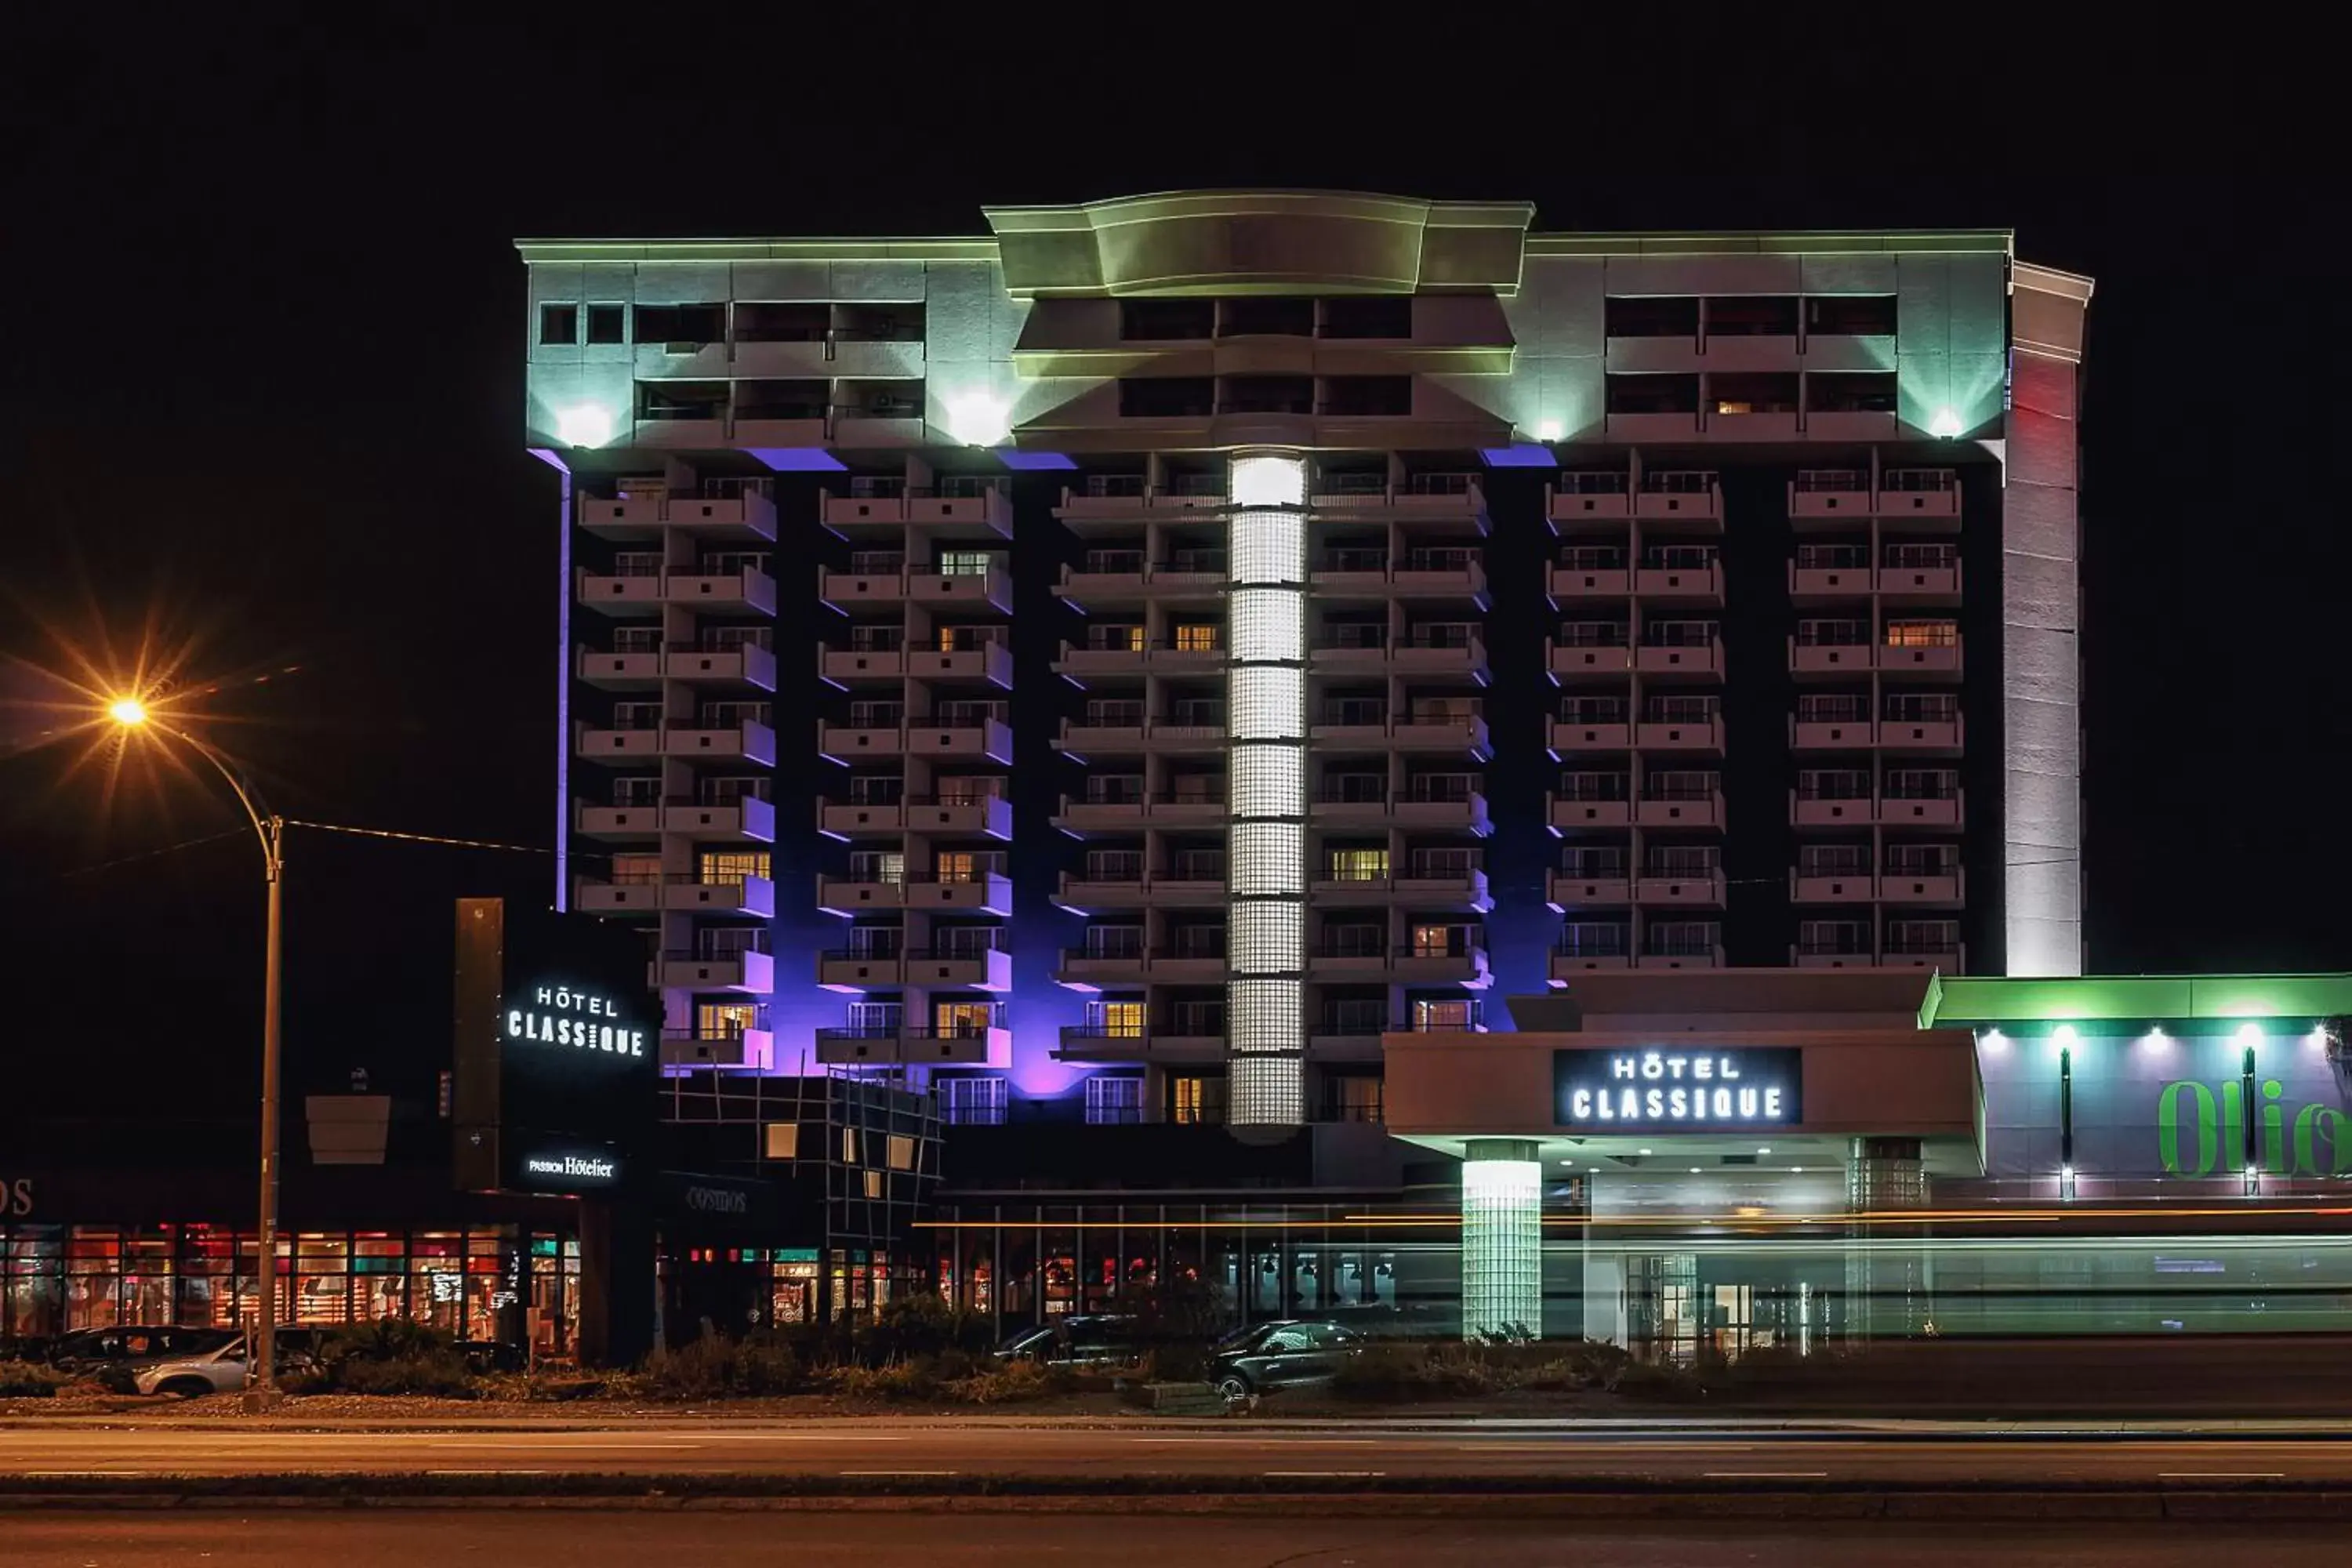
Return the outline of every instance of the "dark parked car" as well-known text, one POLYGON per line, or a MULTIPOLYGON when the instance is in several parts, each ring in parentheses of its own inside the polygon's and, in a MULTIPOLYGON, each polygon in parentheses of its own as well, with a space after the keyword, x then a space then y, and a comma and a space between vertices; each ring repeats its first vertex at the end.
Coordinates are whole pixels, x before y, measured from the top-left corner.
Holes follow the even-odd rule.
POLYGON ((1012 1335, 994 1352, 999 1359, 1033 1361, 1042 1364, 1076 1367, 1122 1364, 1139 1358, 1146 1347, 1145 1337, 1137 1319, 1109 1313, 1071 1316, 1012 1335))
POLYGON ((237 1337, 235 1330, 181 1327, 167 1325, 121 1325, 109 1328, 80 1331, 59 1337, 49 1344, 47 1354, 50 1363, 64 1372, 87 1373, 211 1352, 237 1337))
POLYGON ((1284 1388, 1328 1382, 1348 1360, 1361 1353, 1365 1341, 1352 1331, 1326 1321, 1276 1321, 1256 1326, 1242 1338, 1221 1346, 1213 1357, 1206 1380, 1230 1401, 1284 1388))

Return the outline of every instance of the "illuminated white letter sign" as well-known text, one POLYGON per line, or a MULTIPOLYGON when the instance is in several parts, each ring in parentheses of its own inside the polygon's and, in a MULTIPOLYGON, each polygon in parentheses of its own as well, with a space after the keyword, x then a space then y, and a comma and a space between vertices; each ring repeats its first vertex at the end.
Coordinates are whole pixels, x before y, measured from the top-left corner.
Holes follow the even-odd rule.
POLYGON ((1801 1049, 1791 1047, 1718 1047, 1705 1049, 1663 1047, 1654 1048, 1555 1051, 1555 1115, 1558 1125, 1582 1131, 1734 1131, 1801 1123, 1801 1049))

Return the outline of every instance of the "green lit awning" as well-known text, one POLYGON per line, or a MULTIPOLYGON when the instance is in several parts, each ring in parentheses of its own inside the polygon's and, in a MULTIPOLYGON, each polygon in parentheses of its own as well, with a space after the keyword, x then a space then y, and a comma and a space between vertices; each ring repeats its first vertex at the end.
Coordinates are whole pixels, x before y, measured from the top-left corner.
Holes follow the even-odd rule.
POLYGON ((1938 976, 1929 986, 1918 1017, 1922 1028, 2035 1021, 2308 1018, 2352 1014, 2352 973, 2274 974, 2052 978, 1938 976))

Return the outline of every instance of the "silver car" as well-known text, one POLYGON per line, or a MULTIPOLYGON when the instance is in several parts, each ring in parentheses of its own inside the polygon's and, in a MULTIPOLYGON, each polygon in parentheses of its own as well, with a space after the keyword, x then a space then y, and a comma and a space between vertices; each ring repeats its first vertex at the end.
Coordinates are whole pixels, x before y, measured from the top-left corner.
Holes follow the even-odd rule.
MULTIPOLYGON (((243 1334, 226 1333, 212 1347, 135 1365, 131 1383, 139 1394, 163 1394, 183 1397, 194 1397, 214 1393, 240 1391, 247 1384, 249 1369, 246 1338, 243 1334)), ((288 1359, 282 1352, 278 1359, 282 1364, 288 1359)))

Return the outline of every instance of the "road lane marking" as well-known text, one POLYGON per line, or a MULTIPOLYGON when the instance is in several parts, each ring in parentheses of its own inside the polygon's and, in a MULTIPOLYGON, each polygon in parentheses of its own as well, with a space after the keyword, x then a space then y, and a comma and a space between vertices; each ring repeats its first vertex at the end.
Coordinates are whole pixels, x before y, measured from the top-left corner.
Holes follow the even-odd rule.
POLYGON ((1276 1479, 1368 1479, 1383 1477, 1386 1472, 1360 1470, 1269 1470, 1262 1473, 1265 1478, 1276 1479))
POLYGON ((2284 1479, 2284 1472, 2159 1472, 2158 1479, 2169 1480, 2206 1479, 2284 1479))
POLYGON ((111 1469, 77 1469, 31 1470, 21 1473, 28 1479, 113 1478, 140 1476, 148 1473, 140 1469, 115 1468, 111 1469))
POLYGON ((1453 1445, 1457 1451, 1496 1454, 1514 1453, 1540 1453, 1566 1458, 1596 1458, 1612 1453, 1642 1452, 1694 1453, 1697 1452, 1735 1453, 1757 1451, 1758 1444, 1650 1442, 1646 1443, 1609 1441, 1591 1443, 1563 1442, 1544 1444, 1486 1441, 1453 1445))
POLYGON ((1391 1439, 1296 1437, 1281 1435, 1243 1436, 1133 1437, 1129 1441, 1146 1446, 1213 1445, 1240 1445, 1262 1447, 1288 1447, 1315 1448, 1345 1446, 1393 1447, 1430 1446, 1425 1444, 1395 1441, 1391 1439))
POLYGON ((837 1473, 844 1477, 881 1478, 938 1478, 957 1476, 958 1471, 940 1469, 865 1469, 861 1470, 844 1470, 837 1473))
POLYGON ((543 1451, 551 1447, 559 1447, 566 1451, 691 1449, 704 1446, 696 1442, 564 1442, 554 1445, 540 1442, 498 1442, 483 1440, 427 1439, 425 1446, 436 1447, 505 1450, 543 1451))
POLYGON ((1704 1472, 1702 1479, 1826 1479, 1826 1472, 1813 1471, 1741 1471, 1738 1472, 1704 1472))
POLYGON ((453 1469, 430 1469, 425 1472, 427 1476, 455 1477, 463 1476, 518 1476, 548 1474, 545 1469, 472 1468, 457 1468, 453 1469))

